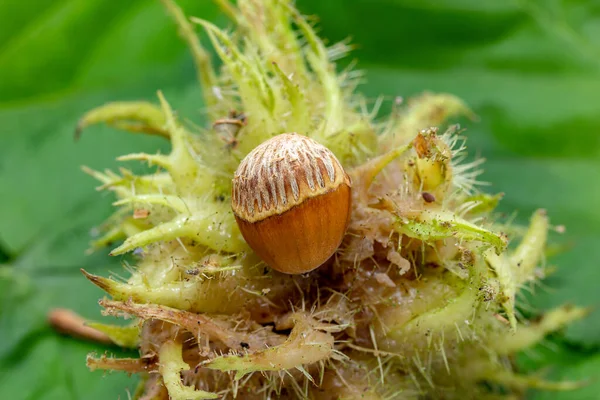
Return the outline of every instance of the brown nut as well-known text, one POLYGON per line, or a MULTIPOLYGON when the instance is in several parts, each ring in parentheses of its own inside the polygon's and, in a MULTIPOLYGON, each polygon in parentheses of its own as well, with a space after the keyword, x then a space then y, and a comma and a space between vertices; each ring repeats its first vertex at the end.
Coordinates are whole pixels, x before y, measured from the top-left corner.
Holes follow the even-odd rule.
POLYGON ((271 267, 281 272, 292 274, 305 273, 318 267, 330 258, 341 243, 349 221, 351 206, 351 186, 350 179, 333 153, 329 149, 310 138, 293 133, 278 135, 255 148, 240 164, 234 175, 232 193, 232 209, 241 232, 250 247, 271 267))

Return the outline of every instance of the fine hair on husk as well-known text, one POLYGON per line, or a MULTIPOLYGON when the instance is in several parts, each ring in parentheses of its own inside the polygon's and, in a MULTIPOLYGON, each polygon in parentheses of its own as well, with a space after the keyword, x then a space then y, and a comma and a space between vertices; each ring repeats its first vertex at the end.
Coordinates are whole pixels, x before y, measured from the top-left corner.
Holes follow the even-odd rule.
POLYGON ((136 399, 281 398, 342 399, 509 399, 521 397, 528 388, 567 390, 579 386, 577 382, 550 382, 537 375, 523 375, 516 370, 512 356, 587 313, 587 309, 564 305, 529 321, 518 312, 519 293, 546 276, 545 251, 550 222, 543 208, 534 213, 527 228, 506 222, 495 210, 502 195, 484 193, 479 179, 485 160, 468 156, 463 129, 447 122, 458 116, 474 117, 468 106, 452 94, 427 92, 408 100, 394 99, 389 115, 380 116, 381 98, 372 103, 356 91, 364 76, 352 66, 339 70, 335 62, 352 50, 347 42, 326 46, 310 23, 289 0, 238 0, 236 6, 226 0, 215 0, 234 26, 228 32, 203 19, 188 18, 172 0, 161 1, 192 51, 207 119, 202 127, 184 123, 160 91, 157 103, 141 101, 108 103, 89 112, 79 121, 78 133, 93 124, 104 123, 124 131, 162 136, 172 144, 170 154, 132 153, 119 158, 123 161, 143 161, 154 167, 151 173, 138 175, 125 168, 102 172, 83 168, 101 183, 100 189, 114 192, 118 209, 101 228, 102 234, 90 244, 93 251, 122 240, 110 255, 134 254, 127 278, 95 276, 84 271, 86 277, 110 296, 100 301, 104 314, 134 319, 129 326, 92 324, 119 345, 139 350, 139 358, 88 357, 89 368, 140 374, 141 380, 136 399), (352 207, 349 225, 340 247, 326 263, 308 274, 288 275, 269 268, 245 243, 231 209, 232 176, 242 159, 258 145, 279 134, 293 132, 310 137, 331 150, 352 178, 352 207), (197 26, 207 35, 221 63, 218 69, 196 34, 197 26))

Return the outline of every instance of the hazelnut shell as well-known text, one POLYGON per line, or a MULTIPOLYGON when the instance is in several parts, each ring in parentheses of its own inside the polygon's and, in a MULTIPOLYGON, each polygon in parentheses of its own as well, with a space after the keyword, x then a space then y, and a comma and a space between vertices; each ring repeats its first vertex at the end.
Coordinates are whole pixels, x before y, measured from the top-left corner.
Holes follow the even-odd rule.
POLYGON ((281 272, 292 274, 305 273, 318 267, 328 260, 340 245, 349 221, 351 206, 351 188, 350 179, 333 153, 315 140, 296 134, 281 134, 259 145, 240 164, 233 179, 232 200, 232 209, 241 232, 247 242, 257 255, 271 267, 281 272))

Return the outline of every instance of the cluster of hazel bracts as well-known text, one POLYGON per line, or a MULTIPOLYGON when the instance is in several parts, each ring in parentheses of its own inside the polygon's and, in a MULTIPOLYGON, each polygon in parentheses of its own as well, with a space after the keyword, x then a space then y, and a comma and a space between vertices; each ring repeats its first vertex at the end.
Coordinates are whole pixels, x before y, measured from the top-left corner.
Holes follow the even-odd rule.
POLYGON ((469 113, 463 103, 452 95, 427 93, 395 106, 390 117, 375 124, 375 111, 366 113, 362 98, 353 92, 357 80, 351 70, 337 73, 333 62, 348 46, 325 47, 308 22, 285 0, 238 0, 238 7, 218 1, 246 39, 242 45, 207 21, 195 20, 204 27, 224 65, 218 75, 183 12, 171 0, 162 0, 193 51, 212 128, 197 134, 183 127, 160 92, 160 107, 146 102, 110 103, 84 115, 78 129, 97 123, 168 138, 173 146, 170 155, 131 153, 120 160, 142 160, 160 168, 154 174, 136 175, 129 170, 98 172, 87 170, 120 199, 114 204, 122 207, 108 222, 105 234, 91 245, 96 249, 124 239, 111 255, 135 253, 136 264, 126 282, 85 273, 88 278, 112 297, 100 301, 105 314, 136 319, 127 327, 92 324, 120 346, 140 349, 140 358, 88 357, 89 368, 139 373, 143 377, 139 399, 257 398, 374 399, 403 398, 497 398, 494 384, 511 397, 528 387, 569 388, 568 383, 551 384, 536 377, 522 376, 512 370, 511 355, 538 342, 548 333, 585 314, 585 309, 564 307, 552 311, 534 323, 516 319, 515 305, 519 288, 543 276, 542 260, 550 222, 543 211, 536 212, 528 229, 506 231, 522 241, 511 251, 493 213, 499 198, 474 191, 481 161, 465 162, 465 147, 455 128, 442 134, 430 126, 442 125, 450 115, 469 113))
MULTIPOLYGON (((88 278, 114 298, 100 301, 107 315, 135 316, 143 323, 125 331, 96 324, 117 342, 129 334, 129 345, 141 349, 140 359, 88 358, 89 367, 140 373, 147 377, 142 390, 159 398, 211 398, 221 394, 260 398, 276 393, 302 398, 335 386, 350 394, 366 391, 378 396, 399 391, 422 393, 424 384, 431 383, 430 393, 440 393, 460 376, 465 391, 472 391, 480 379, 518 386, 518 378, 505 370, 505 349, 519 350, 546 333, 583 314, 581 309, 560 309, 535 326, 509 339, 502 336, 515 323, 514 306, 517 285, 531 279, 544 247, 547 218, 543 212, 535 215, 529 232, 511 258, 519 258, 520 276, 511 275, 509 260, 505 260, 506 237, 473 221, 490 210, 482 205, 494 197, 477 201, 455 184, 454 132, 439 136, 435 130, 425 130, 410 141, 345 172, 333 153, 313 139, 295 134, 277 135, 248 154, 234 175, 231 202, 232 212, 243 236, 254 251, 247 253, 209 252, 191 237, 161 241, 139 253, 138 266, 126 283, 87 274, 88 278), (488 362, 490 348, 499 361, 488 362), (374 379, 369 372, 378 371, 374 379)), ((166 106, 165 119, 174 123, 166 106)))

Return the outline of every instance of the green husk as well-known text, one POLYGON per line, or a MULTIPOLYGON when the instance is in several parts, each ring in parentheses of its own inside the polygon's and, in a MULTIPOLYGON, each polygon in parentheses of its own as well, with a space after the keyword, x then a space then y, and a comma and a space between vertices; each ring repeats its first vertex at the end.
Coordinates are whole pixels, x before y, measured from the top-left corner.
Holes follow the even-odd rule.
POLYGON ((231 34, 201 19, 188 20, 172 0, 162 1, 194 55, 209 120, 205 129, 189 128, 179 121, 164 96, 158 92, 158 105, 142 102, 109 103, 83 116, 77 130, 102 122, 135 133, 157 134, 171 141, 172 149, 169 155, 131 154, 119 158, 124 161, 141 160, 157 167, 154 173, 138 176, 128 170, 99 172, 85 169, 116 195, 119 210, 103 227, 105 235, 92 243, 92 250, 123 238, 112 256, 134 251, 138 260, 126 282, 84 273, 113 298, 100 302, 107 314, 136 317, 140 336, 129 336, 128 345, 139 345, 139 360, 88 359, 89 367, 139 372, 144 378, 138 398, 252 398, 378 399, 399 398, 490 399, 519 397, 527 388, 572 389, 577 385, 570 382, 552 383, 516 372, 510 356, 539 342, 545 335, 588 313, 579 307, 561 307, 532 322, 519 317, 516 306, 520 289, 544 275, 544 257, 549 221, 544 210, 537 211, 523 237, 507 237, 493 211, 502 196, 479 192, 480 159, 466 163, 464 141, 457 127, 449 126, 443 134, 437 129, 453 116, 473 114, 461 100, 449 94, 426 93, 396 107, 383 123, 365 109, 366 100, 355 92, 359 76, 352 70, 338 71, 334 61, 350 49, 343 43, 327 48, 289 0, 238 0, 236 7, 225 0, 217 1, 236 27, 231 34), (251 251, 241 235, 230 208, 231 178, 241 159, 263 141, 289 131, 312 137, 333 151, 353 179, 353 211, 346 237, 332 260, 305 276, 289 276, 270 269, 251 251), (204 29, 221 61, 218 71, 194 33, 195 24, 204 29), (519 240, 514 250, 507 244, 519 240))

